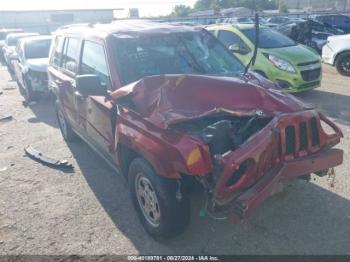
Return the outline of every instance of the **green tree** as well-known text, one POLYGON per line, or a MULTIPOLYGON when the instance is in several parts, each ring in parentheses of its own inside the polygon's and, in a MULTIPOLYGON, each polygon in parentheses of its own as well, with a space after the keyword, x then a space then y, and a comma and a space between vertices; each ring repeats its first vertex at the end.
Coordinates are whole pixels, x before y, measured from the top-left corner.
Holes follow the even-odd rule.
POLYGON ((191 7, 181 4, 180 5, 176 5, 173 10, 172 15, 173 16, 180 17, 184 17, 188 16, 188 15, 191 11, 191 7))
POLYGON ((280 0, 197 0, 194 6, 194 10, 198 11, 201 10, 207 10, 209 9, 218 10, 226 8, 235 7, 245 7, 253 10, 257 9, 258 10, 266 10, 277 9, 277 3, 275 2, 280 0))
POLYGON ((194 6, 194 9, 197 11, 206 10, 211 9, 212 3, 213 5, 213 0, 197 0, 194 6))
POLYGON ((281 0, 279 0, 279 4, 278 8, 280 13, 288 13, 288 6, 281 0))

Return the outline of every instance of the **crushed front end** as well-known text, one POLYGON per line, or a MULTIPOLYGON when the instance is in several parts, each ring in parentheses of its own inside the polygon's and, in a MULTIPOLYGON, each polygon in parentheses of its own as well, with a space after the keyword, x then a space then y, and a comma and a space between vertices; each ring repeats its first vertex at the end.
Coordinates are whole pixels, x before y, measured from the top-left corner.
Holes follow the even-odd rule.
MULTIPOLYGON (((326 174, 325 170, 336 166, 342 163, 343 157, 343 150, 331 148, 339 142, 342 135, 341 130, 321 113, 315 110, 307 110, 299 112, 284 114, 277 114, 272 117, 262 116, 258 114, 254 117, 250 117, 235 130, 235 121, 230 120, 232 127, 225 127, 227 119, 212 123, 209 127, 202 129, 201 136, 208 148, 201 150, 203 159, 206 151, 210 153, 213 172, 199 179, 206 188, 210 198, 211 210, 227 208, 231 219, 237 222, 248 217, 262 204, 264 200, 277 191, 288 181, 313 173, 320 174, 326 174)), ((195 161, 190 161, 194 168, 196 167, 195 161)))

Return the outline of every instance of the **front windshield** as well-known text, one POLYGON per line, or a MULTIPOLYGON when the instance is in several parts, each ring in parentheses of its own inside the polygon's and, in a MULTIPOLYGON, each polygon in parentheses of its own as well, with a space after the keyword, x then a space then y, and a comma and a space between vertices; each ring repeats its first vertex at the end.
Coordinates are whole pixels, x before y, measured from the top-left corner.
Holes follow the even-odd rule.
POLYGON ((27 59, 46 58, 48 57, 51 41, 51 39, 45 39, 43 40, 37 40, 29 41, 29 42, 25 44, 25 56, 27 59))
MULTIPOLYGON (((295 46, 296 44, 293 40, 286 36, 278 32, 278 31, 267 28, 260 28, 259 33, 259 48, 279 48, 291 46, 295 46)), ((248 29, 243 29, 241 30, 248 39, 253 43, 255 43, 256 34, 255 33, 255 28, 250 28, 248 29)))
POLYGON ((38 35, 33 33, 29 33, 27 34, 19 34, 7 35, 6 40, 7 45, 10 46, 16 46, 18 41, 19 41, 19 39, 26 37, 38 35))
POLYGON ((136 81, 146 76, 169 74, 195 74, 225 76, 238 76, 243 72, 244 68, 242 64, 214 37, 203 29, 202 31, 180 32, 159 35, 128 37, 117 37, 115 43, 115 48, 116 60, 118 64, 120 79, 123 85, 136 81))

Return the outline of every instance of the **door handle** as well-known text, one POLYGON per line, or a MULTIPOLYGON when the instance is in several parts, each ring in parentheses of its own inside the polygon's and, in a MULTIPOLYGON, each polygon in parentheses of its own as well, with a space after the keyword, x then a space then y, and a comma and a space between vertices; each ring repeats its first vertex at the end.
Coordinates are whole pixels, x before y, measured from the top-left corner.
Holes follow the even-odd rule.
POLYGON ((82 95, 79 91, 75 91, 75 93, 74 93, 77 99, 81 100, 82 101, 86 100, 87 97, 82 95))
POLYGON ((57 86, 62 87, 67 87, 72 85, 72 82, 68 80, 55 80, 55 84, 56 82, 57 86))

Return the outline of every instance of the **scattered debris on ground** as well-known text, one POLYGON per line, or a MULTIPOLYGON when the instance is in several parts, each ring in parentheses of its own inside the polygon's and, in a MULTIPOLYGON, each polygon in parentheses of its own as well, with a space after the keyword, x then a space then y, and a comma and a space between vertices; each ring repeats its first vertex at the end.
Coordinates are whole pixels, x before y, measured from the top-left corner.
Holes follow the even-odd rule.
POLYGON ((5 167, 0 168, 0 172, 3 172, 7 170, 7 169, 6 165, 5 167))
POLYGON ((3 90, 11 90, 18 89, 16 87, 11 86, 3 88, 3 90))
POLYGON ((14 118, 10 115, 6 116, 0 116, 0 122, 4 122, 12 120, 14 118))
POLYGON ((30 146, 28 146, 24 148, 24 149, 27 155, 34 160, 35 160, 47 166, 55 168, 64 169, 73 169, 73 168, 72 164, 68 163, 68 161, 66 160, 58 160, 48 157, 47 157, 44 155, 39 151, 30 146))
POLYGON ((335 180, 336 174, 334 170, 334 168, 331 168, 328 173, 328 177, 330 182, 329 184, 331 188, 332 186, 332 189, 335 185, 335 180))
POLYGON ((25 107, 32 106, 37 104, 37 102, 33 101, 28 101, 30 102, 26 101, 22 101, 22 105, 25 107))

